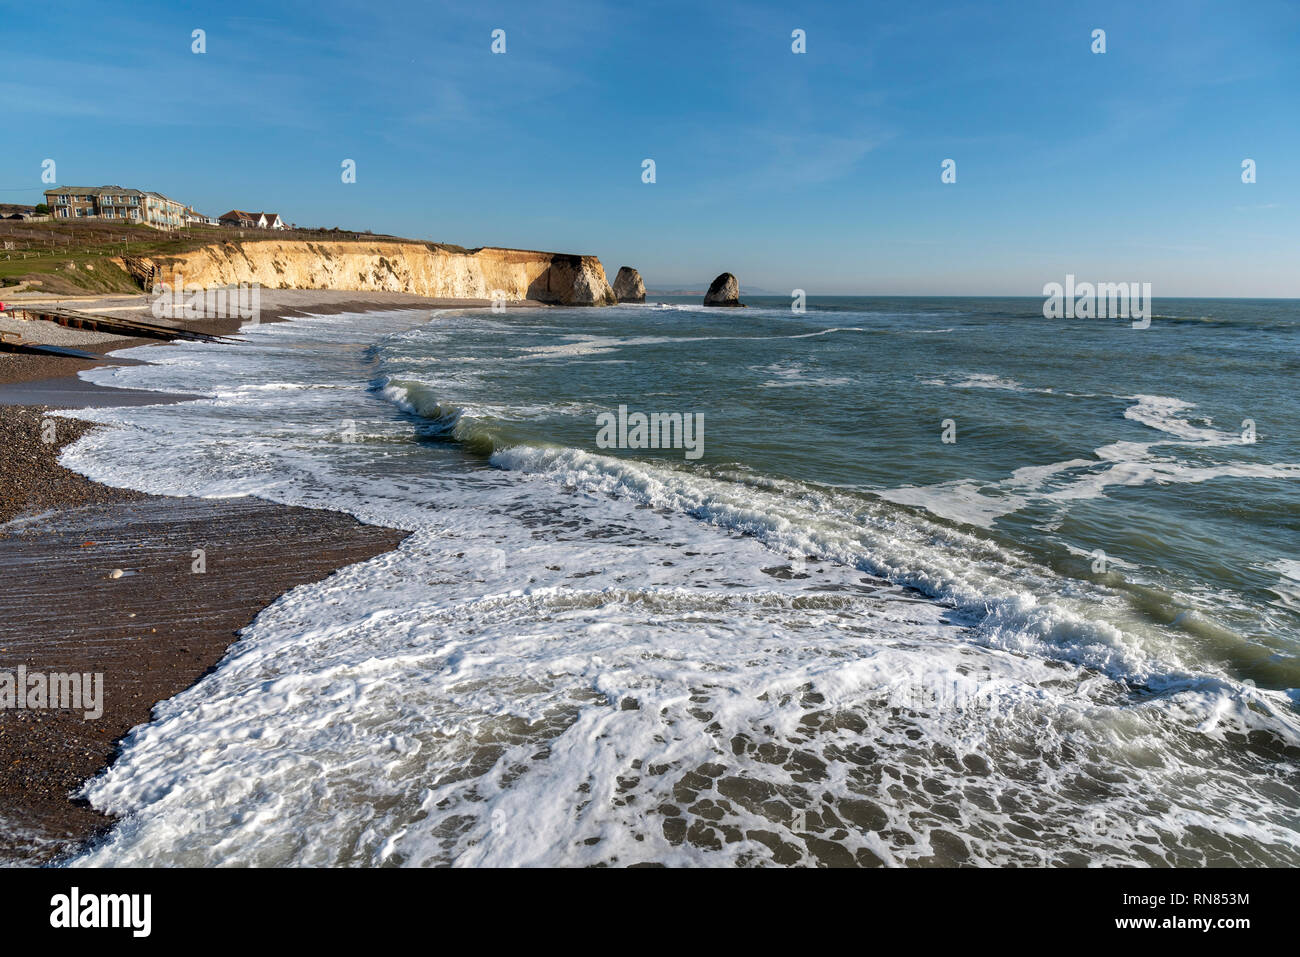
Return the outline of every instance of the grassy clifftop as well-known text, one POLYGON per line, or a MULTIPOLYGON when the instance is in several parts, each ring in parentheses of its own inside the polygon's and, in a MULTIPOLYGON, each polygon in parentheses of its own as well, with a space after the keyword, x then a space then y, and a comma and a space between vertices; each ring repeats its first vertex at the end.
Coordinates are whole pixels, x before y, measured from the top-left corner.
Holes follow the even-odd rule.
MULTIPOLYGON (((277 231, 209 226, 194 226, 168 233, 138 224, 114 224, 103 221, 42 222, 0 221, 0 300, 6 289, 21 288, 27 291, 64 295, 113 293, 136 293, 142 290, 130 274, 113 261, 115 257, 165 257, 183 254, 210 245, 262 239, 327 240, 334 242, 371 242, 378 240, 421 242, 365 233, 328 230, 289 230, 277 231)), ((461 247, 427 243, 431 247, 461 251, 461 247)))

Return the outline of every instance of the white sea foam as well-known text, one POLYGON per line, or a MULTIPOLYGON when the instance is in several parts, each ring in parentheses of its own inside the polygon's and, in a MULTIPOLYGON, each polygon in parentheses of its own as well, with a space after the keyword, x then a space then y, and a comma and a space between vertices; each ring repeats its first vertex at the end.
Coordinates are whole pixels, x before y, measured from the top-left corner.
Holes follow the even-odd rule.
POLYGON ((925 384, 945 386, 956 388, 972 388, 995 389, 1014 391, 1034 391, 1051 392, 1051 389, 1029 389, 1016 381, 992 374, 980 373, 967 375, 953 382, 943 378, 934 378, 920 380, 925 384))
POLYGON ((1288 560, 1277 561, 1272 567, 1280 576, 1277 582, 1271 589, 1277 597, 1277 604, 1282 607, 1294 611, 1300 611, 1300 560, 1288 560))
MULTIPOLYGON (((792 340, 814 338, 841 333, 858 333, 871 331, 860 327, 830 327, 807 332, 782 335, 754 336, 717 336, 713 335, 621 337, 617 336, 565 336, 572 341, 538 346, 518 346, 515 358, 527 359, 578 358, 611 353, 620 350, 652 345, 695 345, 706 342, 718 342, 792 340)), ((509 361, 511 357, 507 356, 502 361, 509 361)))
POLYGON ((818 388, 848 385, 853 381, 846 376, 829 376, 810 374, 806 366, 797 364, 776 364, 765 367, 762 371, 775 377, 761 383, 762 388, 818 388))
POLYGON ((1045 601, 1043 596, 1061 592, 1063 583, 1049 572, 986 539, 901 514, 861 496, 779 482, 745 483, 707 478, 684 469, 620 460, 575 450, 515 447, 497 451, 492 461, 506 468, 548 476, 563 484, 673 510, 756 538, 779 551, 812 554, 919 590, 967 615, 972 626, 968 638, 995 648, 1044 656, 1093 668, 1115 678, 1165 691, 1201 682, 1186 663, 1178 664, 1178 652, 1135 616, 1127 616, 1103 589, 1089 589, 1076 582, 1073 593, 1045 601))
POLYGON ((1125 417, 1190 443, 1209 445, 1241 444, 1240 434, 1228 433, 1205 427, 1198 427, 1186 420, 1183 414, 1196 406, 1192 403, 1173 397, 1140 394, 1130 397, 1137 402, 1125 410, 1125 417))
MULTIPOLYGON (((1128 397, 1124 417, 1171 437, 1147 442, 1119 441, 1094 449, 1094 459, 1074 459, 1016 469, 1006 479, 990 482, 955 481, 929 486, 907 486, 877 492, 887 500, 919 507, 950 520, 990 528, 1000 518, 1020 511, 1035 501, 1063 502, 1103 497, 1108 489, 1158 484, 1196 484, 1223 478, 1300 479, 1300 463, 1265 463, 1239 462, 1200 466, 1156 455, 1153 450, 1164 447, 1190 446, 1206 448, 1242 445, 1240 435, 1190 423, 1183 415, 1195 405, 1167 396, 1137 395, 1128 397)), ((1018 383, 987 377, 975 377, 981 384, 935 380, 930 384, 1022 390, 1018 383)))

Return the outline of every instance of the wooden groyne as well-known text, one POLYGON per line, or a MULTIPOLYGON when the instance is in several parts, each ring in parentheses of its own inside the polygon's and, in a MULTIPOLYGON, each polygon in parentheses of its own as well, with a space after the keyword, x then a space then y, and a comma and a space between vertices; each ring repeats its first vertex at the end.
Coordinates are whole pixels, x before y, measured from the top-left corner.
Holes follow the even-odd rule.
POLYGON ((58 307, 14 307, 7 313, 26 320, 47 321, 71 328, 134 337, 205 342, 237 342, 244 341, 233 337, 204 333, 159 323, 99 315, 58 307))
POLYGON ((88 359, 99 359, 103 357, 96 354, 73 349, 34 342, 23 339, 17 333, 0 331, 0 351, 12 353, 88 359))

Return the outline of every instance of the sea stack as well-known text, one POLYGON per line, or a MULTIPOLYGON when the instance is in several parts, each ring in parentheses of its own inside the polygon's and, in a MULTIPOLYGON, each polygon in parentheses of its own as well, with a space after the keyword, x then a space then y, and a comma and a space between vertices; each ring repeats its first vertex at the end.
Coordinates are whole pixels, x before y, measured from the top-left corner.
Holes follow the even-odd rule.
POLYGON ((726 307, 739 307, 743 305, 739 300, 739 288, 738 281, 732 273, 723 273, 712 282, 703 301, 703 306, 726 307))
POLYGON ((638 271, 634 267, 622 266, 619 270, 613 285, 613 290, 619 303, 644 303, 646 298, 646 290, 638 271))

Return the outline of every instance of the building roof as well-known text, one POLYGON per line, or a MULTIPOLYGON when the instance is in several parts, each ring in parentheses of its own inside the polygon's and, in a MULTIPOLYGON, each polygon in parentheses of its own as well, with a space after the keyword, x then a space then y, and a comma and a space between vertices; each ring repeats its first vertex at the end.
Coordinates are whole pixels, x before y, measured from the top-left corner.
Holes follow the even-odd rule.
POLYGON ((221 220, 243 220, 251 222, 256 222, 264 216, 270 224, 276 221, 284 222, 277 213, 263 212, 249 212, 237 209, 232 209, 218 218, 221 220))
POLYGON ((111 194, 135 196, 147 196, 178 205, 184 205, 156 191, 146 191, 114 185, 106 185, 97 187, 79 186, 65 186, 52 188, 45 191, 45 195, 56 194, 90 194, 94 195, 111 194))
POLYGON ((98 187, 80 186, 68 186, 56 187, 46 190, 44 194, 59 193, 99 194, 106 193, 133 195, 145 195, 142 191, 132 188, 127 188, 115 185, 96 186, 98 187))

